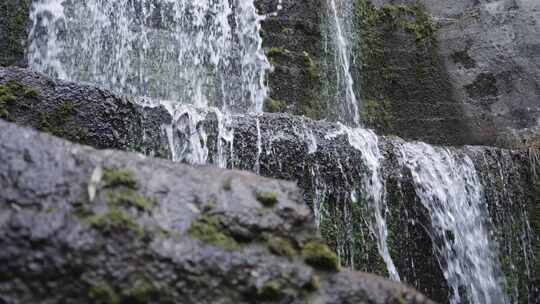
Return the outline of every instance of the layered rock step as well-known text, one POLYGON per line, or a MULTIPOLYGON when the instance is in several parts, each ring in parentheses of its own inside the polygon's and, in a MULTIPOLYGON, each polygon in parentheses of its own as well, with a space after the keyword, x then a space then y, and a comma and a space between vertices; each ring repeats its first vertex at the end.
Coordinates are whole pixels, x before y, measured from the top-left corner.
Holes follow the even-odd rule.
POLYGON ((296 181, 303 190, 304 201, 313 209, 317 225, 331 248, 337 253, 343 265, 400 279, 416 287, 434 299, 443 302, 456 296, 456 289, 464 288, 480 297, 504 291, 515 302, 535 298, 538 276, 533 245, 538 237, 535 221, 538 205, 535 197, 537 181, 531 169, 539 167, 532 153, 484 147, 445 148, 405 142, 399 138, 379 137, 367 130, 348 128, 342 125, 281 114, 227 116, 214 109, 196 109, 169 103, 155 104, 148 100, 125 98, 94 87, 52 80, 40 74, 14 68, 0 69, 3 118, 99 148, 123 149, 194 164, 213 164, 224 167, 251 170, 262 175, 296 181), (488 271, 468 273, 459 270, 464 266, 488 271), (487 286, 477 286, 473 281, 486 278, 487 286), (476 237, 471 244, 464 233, 470 233, 476 237), (448 219, 457 218, 458 226, 449 224, 448 219), (440 187, 430 183, 430 178, 439 182, 440 187), (466 212, 451 206, 466 208, 466 212))
POLYGON ((0 299, 4 303, 56 303, 60 302, 109 303, 329 303, 433 303, 418 292, 373 275, 356 272, 340 271, 336 255, 323 244, 315 228, 310 211, 302 202, 300 190, 292 183, 260 177, 250 173, 188 166, 134 154, 109 150, 99 151, 8 123, 0 120, 0 215, 0 244, 3 249, 0 254, 0 299))

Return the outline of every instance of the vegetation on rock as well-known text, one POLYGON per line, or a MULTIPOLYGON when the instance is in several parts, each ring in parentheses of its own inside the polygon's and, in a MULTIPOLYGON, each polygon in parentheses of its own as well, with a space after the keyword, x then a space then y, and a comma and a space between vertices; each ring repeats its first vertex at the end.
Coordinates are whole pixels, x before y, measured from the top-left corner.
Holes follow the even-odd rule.
POLYGON ((339 270, 339 262, 336 254, 326 245, 318 241, 311 241, 304 245, 302 252, 302 256, 306 262, 316 268, 324 270, 336 271, 339 270))
POLYGON ((266 207, 273 207, 278 202, 277 193, 273 192, 258 192, 256 195, 257 200, 261 203, 266 207))
POLYGON ((187 232, 189 236, 200 241, 208 243, 222 247, 228 250, 234 250, 239 249, 240 245, 234 238, 227 234, 226 230, 223 226, 220 218, 218 215, 214 215, 202 214, 198 219, 193 222, 187 232))

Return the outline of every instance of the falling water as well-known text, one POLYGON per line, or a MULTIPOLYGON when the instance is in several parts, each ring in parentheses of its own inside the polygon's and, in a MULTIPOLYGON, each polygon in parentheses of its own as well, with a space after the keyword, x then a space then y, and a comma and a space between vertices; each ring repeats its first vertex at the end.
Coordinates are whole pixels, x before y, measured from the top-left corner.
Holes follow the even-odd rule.
MULTIPOLYGON (((363 179, 363 192, 368 198, 374 219, 374 223, 370 226, 376 236, 378 250, 386 265, 389 275, 392 280, 400 281, 399 275, 391 257, 387 243, 388 231, 385 218, 387 213, 385 185, 382 175, 382 164, 383 157, 379 149, 377 136, 373 131, 359 128, 351 129, 347 128, 347 133, 350 144, 356 149, 362 152, 362 157, 368 170, 367 177, 363 179)), ((355 198, 352 203, 355 203, 355 198)))
POLYGON ((261 48, 262 41, 259 32, 262 17, 257 14, 252 0, 229 1, 225 0, 84 0, 80 1, 64 0, 35 0, 31 10, 32 27, 29 37, 29 64, 34 69, 64 80, 95 83, 124 94, 188 103, 198 106, 215 106, 227 111, 242 112, 260 112, 267 90, 264 81, 266 71, 270 66, 261 48))
POLYGON ((166 131, 173 161, 197 165, 207 164, 211 163, 216 166, 222 168, 227 168, 229 159, 233 157, 233 150, 234 130, 231 125, 231 119, 230 115, 224 115, 218 108, 196 108, 191 106, 169 102, 161 102, 171 114, 172 119, 171 124, 166 126, 166 131), (217 129, 216 150, 217 150, 212 163, 209 159, 209 145, 208 132, 212 131, 212 127, 208 125, 212 114, 217 124, 215 129, 217 129))
POLYGON ((358 105, 358 101, 354 89, 354 81, 351 72, 351 49, 355 34, 353 29, 352 20, 354 20, 354 1, 348 0, 328 0, 328 11, 329 25, 330 29, 328 35, 335 52, 335 57, 334 64, 336 69, 336 93, 334 102, 338 107, 337 111, 339 120, 355 126, 360 126, 360 119, 358 105))
MULTIPOLYGON (((390 278, 400 282, 400 277, 390 254, 387 242, 388 234, 388 228, 386 224, 386 215, 387 213, 385 185, 382 175, 382 162, 383 158, 378 145, 378 136, 372 131, 367 129, 346 127, 342 124, 338 124, 339 129, 331 134, 327 135, 327 139, 334 137, 340 134, 346 134, 350 145, 357 150, 361 152, 363 163, 366 167, 366 174, 362 179, 362 187, 359 192, 365 196, 372 214, 373 218, 370 228, 376 239, 378 250, 386 265, 390 278)), ((353 189, 351 192, 352 203, 360 203, 357 192, 353 189)))
POLYGON ((452 293, 451 303, 506 303, 505 296, 501 289, 499 279, 499 266, 492 246, 489 241, 486 225, 487 213, 484 201, 483 189, 471 159, 467 155, 455 153, 448 149, 435 147, 421 143, 404 143, 399 149, 400 161, 411 173, 415 184, 416 192, 423 205, 428 211, 431 218, 432 227, 431 231, 436 253, 452 293), (466 292, 465 299, 461 298, 463 288, 466 292))

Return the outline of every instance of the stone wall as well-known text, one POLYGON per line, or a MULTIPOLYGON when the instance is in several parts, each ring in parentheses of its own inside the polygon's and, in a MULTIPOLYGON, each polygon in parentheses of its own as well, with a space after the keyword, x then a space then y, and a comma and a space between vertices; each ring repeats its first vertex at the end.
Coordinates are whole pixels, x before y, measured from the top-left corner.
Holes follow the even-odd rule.
POLYGON ((28 20, 29 12, 30 0, 3 0, 0 4, 0 66, 18 65, 23 66, 26 64, 25 53, 28 26, 29 26, 28 20))
MULTIPOLYGON (((510 147, 537 146, 540 110, 540 35, 540 3, 534 0, 515 1, 511 0, 487 1, 462 0, 449 2, 442 0, 396 0, 373 0, 378 7, 422 7, 437 28, 432 37, 437 43, 430 56, 435 62, 428 66, 439 70, 438 74, 431 73, 430 77, 437 77, 426 82, 415 80, 414 76, 404 74, 397 76, 397 87, 402 82, 405 98, 411 92, 422 91, 426 94, 408 99, 421 106, 416 108, 398 95, 389 102, 397 108, 410 107, 407 113, 391 111, 399 117, 405 115, 411 118, 424 118, 434 126, 433 133, 420 123, 401 122, 396 118, 393 133, 409 138, 417 138, 428 141, 455 144, 480 144, 510 147), (444 104, 450 107, 432 111, 432 107, 444 104), (448 134, 456 134, 464 134, 456 138, 444 138, 448 134), (448 124, 436 125, 445 120, 450 120, 448 124)), ((412 47, 406 47, 402 61, 394 62, 386 58, 385 62, 396 68, 411 72, 414 68, 409 66, 412 47)), ((404 38, 398 45, 406 46, 408 39, 404 38)), ((399 37, 399 32, 391 32, 392 38, 399 37)), ((394 49, 391 53, 399 52, 394 49)), ((420 56, 425 59, 430 57, 420 56)))

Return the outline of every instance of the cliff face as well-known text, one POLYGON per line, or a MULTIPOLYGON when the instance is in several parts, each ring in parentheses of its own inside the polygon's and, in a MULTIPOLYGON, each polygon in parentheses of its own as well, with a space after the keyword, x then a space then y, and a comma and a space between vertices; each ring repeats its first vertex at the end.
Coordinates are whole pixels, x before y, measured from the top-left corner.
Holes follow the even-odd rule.
MULTIPOLYGON (((539 49, 540 39, 536 33, 540 30, 540 4, 535 0, 513 1, 472 1, 462 0, 453 2, 432 0, 418 1, 385 1, 375 0, 375 4, 380 7, 393 7, 397 5, 415 6, 420 5, 436 27, 433 37, 438 43, 434 55, 442 66, 448 94, 446 100, 456 102, 465 116, 469 135, 460 143, 493 145, 515 147, 536 145, 538 127, 540 88, 539 49)), ((445 110, 433 116, 433 118, 445 119, 445 110)), ((423 84, 411 85, 411 88, 425 88, 423 84)), ((435 86, 431 91, 436 92, 435 86)))
MULTIPOLYGON (((510 147, 537 146, 540 88, 539 56, 540 4, 533 0, 480 2, 469 0, 455 1, 451 4, 444 0, 403 1, 377 0, 358 0, 353 7, 355 11, 351 20, 359 34, 358 45, 350 45, 353 64, 351 69, 360 103, 359 107, 365 124, 381 133, 397 135, 409 139, 417 139, 433 143, 454 145, 473 144, 492 145, 510 147)), ((338 112, 329 87, 324 83, 332 83, 337 73, 331 66, 335 54, 330 41, 331 31, 328 27, 328 7, 325 1, 286 1, 257 1, 258 12, 268 15, 262 24, 263 46, 274 68, 268 77, 270 96, 265 103, 266 112, 285 112, 314 118, 336 120, 338 112)), ((26 65, 25 48, 29 25, 28 17, 29 1, 7 0, 0 5, 0 53, 0 65, 26 65)))
MULTIPOLYGON (((234 131, 231 145, 222 143, 219 115, 194 109, 174 117, 161 106, 143 107, 129 98, 121 98, 112 93, 87 86, 51 80, 39 74, 16 68, 0 69, 0 88, 10 88, 13 97, 6 107, 9 120, 100 148, 123 149, 168 158, 174 155, 178 161, 191 162, 195 159, 204 163, 222 164, 226 167, 254 171, 265 176, 295 181, 303 191, 303 201, 312 208, 324 238, 333 250, 339 253, 343 264, 361 270, 388 276, 388 269, 378 250, 378 240, 374 237, 369 223, 373 221, 368 189, 362 187, 370 178, 366 153, 351 144, 351 131, 338 124, 311 120, 284 114, 246 115, 232 116, 231 127, 234 131), (48 130, 40 113, 48 117, 61 117, 60 123, 52 123, 56 127, 48 130), (207 159, 193 158, 202 141, 207 153, 207 159), (69 130, 84 130, 85 136, 73 137, 69 130), (64 100, 70 100, 70 111, 61 111, 64 100), (199 116, 195 123, 186 127, 185 122, 199 116), (353 201, 351 193, 356 191, 361 197, 353 201), (79 92, 67 96, 65 92, 79 92), (144 130, 143 137, 136 132, 144 130), (125 120, 117 117, 121 112, 125 120)), ((524 302, 535 297, 538 277, 534 255, 539 253, 534 244, 538 242, 537 182, 532 169, 538 167, 533 151, 515 151, 484 147, 466 147, 461 149, 450 149, 448 153, 460 159, 470 158, 482 189, 480 211, 486 213, 482 220, 492 238, 497 262, 503 275, 498 276, 513 300, 524 302)), ((388 233, 386 241, 389 252, 402 279, 439 302, 447 302, 450 294, 442 266, 434 253, 446 236, 434 239, 433 234, 440 230, 421 198, 423 186, 416 185, 411 169, 402 164, 404 147, 409 143, 394 137, 365 137, 363 145, 374 139, 374 148, 381 150, 380 178, 384 185, 388 210, 385 214, 388 233)), ((451 195, 458 195, 462 190, 451 191, 451 195)), ((453 187, 448 182, 440 187, 453 187)))
MULTIPOLYGON (((1 192, 0 245, 9 249, 1 255, 0 283, 7 302, 58 302, 60 298, 83 301, 128 302, 169 301, 214 302, 218 298, 228 302, 270 301, 279 302, 350 302, 364 300, 421 303, 426 300, 410 289, 364 274, 344 272, 337 274, 310 263, 310 248, 326 253, 322 266, 334 268, 335 255, 319 243, 310 245, 310 235, 316 235, 315 221, 323 238, 344 266, 389 277, 394 266, 403 281, 438 301, 446 303, 463 280, 476 281, 472 274, 446 278, 455 252, 481 241, 462 246, 458 228, 440 225, 431 207, 443 202, 472 204, 457 196, 467 191, 478 205, 472 217, 489 237, 490 274, 512 302, 533 303, 538 298, 540 242, 538 123, 540 87, 540 7, 537 1, 400 0, 356 0, 350 21, 360 36, 351 47, 351 72, 365 125, 383 136, 333 123, 340 115, 334 94, 337 75, 326 1, 261 1, 256 3, 260 13, 269 14, 262 23, 263 47, 274 69, 268 76, 270 95, 265 104, 265 115, 234 115, 226 123, 216 110, 187 108, 174 112, 171 105, 151 105, 144 100, 126 97, 93 86, 55 80, 41 74, 13 67, 0 68, 0 119, 99 149, 123 150, 195 164, 214 164, 297 182, 301 193, 292 185, 240 173, 192 168, 118 152, 98 152, 0 121, 0 186, 8 191, 1 192), (502 147, 433 147, 405 141, 392 135, 444 145, 482 144, 502 147), (449 178, 434 189, 428 180, 417 181, 421 170, 435 169, 432 178, 449 178), (66 285, 53 299, 46 290, 66 285), (414 159, 407 159, 408 148, 416 148, 414 159), (136 270, 127 253, 135 252, 136 270), (24 287, 15 280, 33 278, 24 287), (384 192, 376 205, 373 192, 384 192), (208 184, 208 189, 196 188, 196 184, 208 184), (312 208, 313 219, 302 203, 312 208), (106 174, 116 176, 110 185, 106 174), (38 247, 34 257, 28 249, 38 247), (169 269, 188 274, 181 277, 169 269)), ((26 65, 25 54, 29 1, 5 0, 0 9, 0 65, 26 65)), ((450 216, 461 216, 468 229, 475 228, 463 213, 444 209, 450 216)))
MULTIPOLYGON (((410 1, 358 0, 355 5, 356 12, 352 19, 360 35, 358 45, 349 45, 352 52, 352 72, 364 122, 384 134, 393 134, 409 139, 418 139, 432 143, 453 145, 478 144, 508 147, 535 146, 537 140, 540 87, 538 32, 540 25, 540 9, 537 1, 497 1, 483 2, 462 0, 453 2, 432 0, 410 1)), ((321 81, 333 78, 332 70, 325 69, 325 61, 332 61, 332 52, 325 21, 326 3, 303 2, 293 5, 284 0, 283 10, 263 23, 264 37, 270 59, 276 68, 270 77, 272 111, 303 114, 309 117, 335 119, 336 111, 334 102, 321 85, 321 81), (310 76, 310 61, 314 67, 310 76), (292 39, 279 39, 286 36, 292 39)), ((268 7, 276 7, 270 0, 268 7)))

